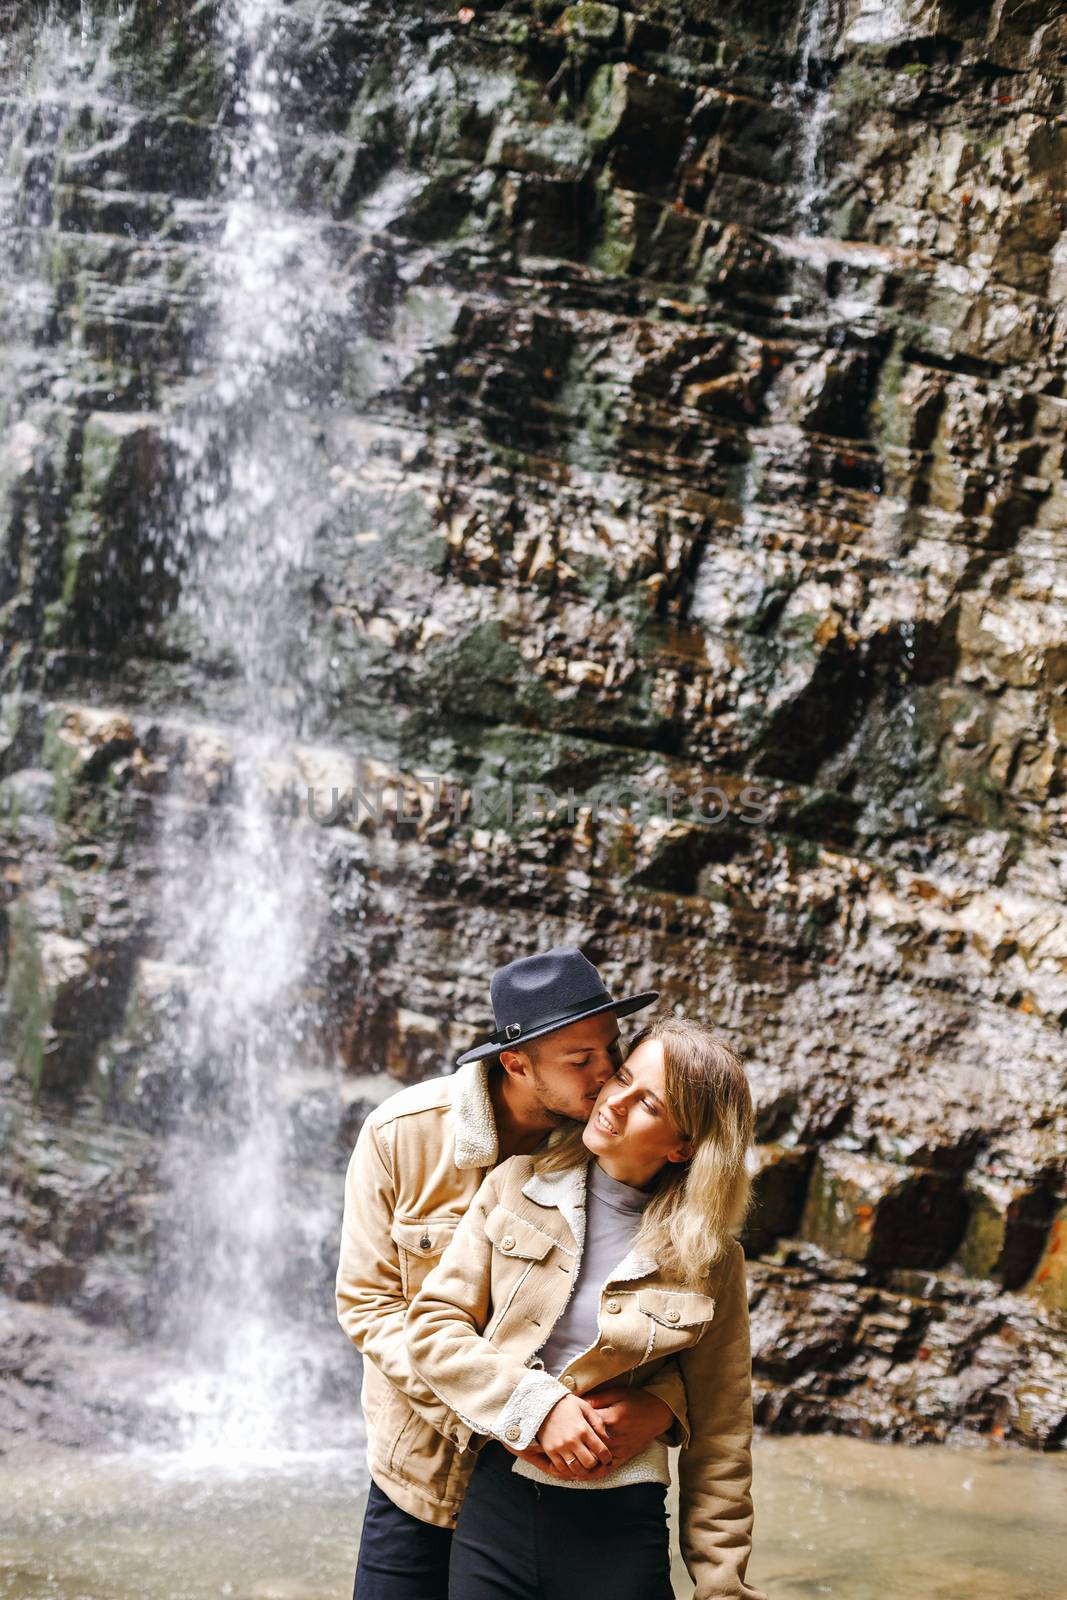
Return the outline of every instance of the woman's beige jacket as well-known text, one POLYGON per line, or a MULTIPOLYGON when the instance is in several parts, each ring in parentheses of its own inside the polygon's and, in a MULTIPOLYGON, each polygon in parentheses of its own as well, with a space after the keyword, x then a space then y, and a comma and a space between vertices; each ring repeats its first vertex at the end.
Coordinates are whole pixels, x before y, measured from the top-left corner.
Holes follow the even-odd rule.
POLYGON ((743 1249, 733 1238, 700 1291, 682 1287, 662 1272, 653 1258, 632 1252, 613 1271, 601 1290, 598 1338, 556 1378, 542 1368, 537 1355, 572 1293, 582 1259, 588 1161, 558 1173, 538 1173, 532 1156, 516 1156, 497 1167, 482 1184, 440 1260, 425 1278, 408 1311, 405 1328, 411 1364, 435 1393, 473 1431, 522 1449, 534 1440, 550 1409, 567 1393, 583 1394, 607 1382, 644 1384, 664 1361, 676 1357, 686 1388, 689 1436, 679 1456, 681 1549, 700 1600, 767 1600, 746 1580, 753 1520, 751 1493, 751 1359, 743 1249))

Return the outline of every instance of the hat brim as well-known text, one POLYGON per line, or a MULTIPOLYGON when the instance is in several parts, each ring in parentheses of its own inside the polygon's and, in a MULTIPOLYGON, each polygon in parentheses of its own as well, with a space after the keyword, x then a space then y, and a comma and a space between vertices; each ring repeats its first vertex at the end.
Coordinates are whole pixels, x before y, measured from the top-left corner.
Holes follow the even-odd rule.
POLYGON ((469 1050, 456 1059, 456 1067, 499 1054, 502 1049, 513 1048, 521 1049, 528 1041, 562 1029, 587 1018, 608 1011, 614 1011, 619 1018, 624 1017, 651 1004, 660 997, 660 991, 646 991, 636 995, 605 1002, 564 1020, 551 1022, 526 1032, 510 1046, 507 1042, 486 1043, 469 1050))

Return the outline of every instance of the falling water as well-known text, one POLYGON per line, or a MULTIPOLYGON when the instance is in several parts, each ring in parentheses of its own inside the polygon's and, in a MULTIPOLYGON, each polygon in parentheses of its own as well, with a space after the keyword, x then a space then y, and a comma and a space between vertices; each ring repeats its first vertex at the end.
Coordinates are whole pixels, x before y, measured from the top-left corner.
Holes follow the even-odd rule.
POLYGON ((101 39, 93 50, 88 50, 91 16, 84 4, 77 36, 48 13, 41 19, 37 34, 38 50, 30 60, 18 61, 20 39, 0 37, 0 64, 6 69, 12 61, 19 69, 19 92, 11 94, 0 107, 0 244, 4 292, 0 299, 0 334, 8 351, 12 377, 17 385, 19 364, 10 357, 46 338, 48 326, 56 311, 54 287, 49 280, 47 255, 55 232, 54 189, 57 154, 64 128, 81 112, 91 115, 98 102, 98 84, 108 67, 107 39, 101 39))
MULTIPOLYGON (((741 523, 729 546, 711 546, 697 572, 689 612, 691 619, 713 627, 730 616, 747 589, 754 609, 768 592, 767 576, 775 558, 763 537, 768 520, 788 521, 797 514, 792 490, 804 466, 809 440, 795 417, 793 385, 804 363, 818 352, 803 345, 785 358, 763 396, 763 415, 758 425, 746 429, 747 454, 735 498, 741 523)), ((813 66, 818 58, 833 51, 842 29, 842 0, 805 0, 798 19, 795 73, 776 98, 790 109, 800 126, 797 176, 793 185, 793 212, 797 234, 817 234, 820 230, 819 208, 827 185, 822 156, 826 130, 832 114, 832 88, 826 85, 812 87, 813 66)), ((783 238, 776 243, 792 253, 797 241, 783 238)), ((790 301, 786 313, 793 318, 796 307, 790 301)), ((786 330, 791 334, 798 324, 791 322, 786 330)))
POLYGON ((284 61, 285 7, 267 0, 233 0, 222 19, 232 100, 223 196, 225 221, 208 295, 214 314, 195 397, 172 421, 181 488, 176 557, 185 571, 180 621, 192 652, 228 685, 227 728, 208 739, 192 737, 185 750, 185 768, 207 765, 222 799, 208 808, 189 806, 179 779, 172 786, 159 859, 167 909, 158 940, 159 968, 174 978, 166 1040, 181 1114, 165 1155, 173 1192, 175 1263, 163 1325, 187 1359, 186 1374, 160 1397, 183 1411, 190 1451, 243 1459, 306 1440, 319 1378, 311 1330, 326 1321, 321 1304, 299 1306, 300 1276, 335 1219, 317 1215, 286 1155, 285 1124, 298 1070, 314 1067, 315 1015, 306 990, 317 919, 309 826, 271 798, 301 728, 306 630, 299 599, 318 514, 315 483, 325 477, 316 418, 329 405, 331 356, 348 316, 348 294, 320 232, 284 204, 284 98, 295 82, 284 61))
POLYGON ((840 0, 807 0, 807 6, 800 16, 796 70, 788 94, 799 119, 800 139, 798 156, 799 172, 796 207, 796 227, 800 233, 819 233, 821 224, 817 209, 825 184, 821 157, 827 129, 832 113, 832 87, 826 84, 812 84, 812 68, 814 57, 829 52, 840 31, 840 0))

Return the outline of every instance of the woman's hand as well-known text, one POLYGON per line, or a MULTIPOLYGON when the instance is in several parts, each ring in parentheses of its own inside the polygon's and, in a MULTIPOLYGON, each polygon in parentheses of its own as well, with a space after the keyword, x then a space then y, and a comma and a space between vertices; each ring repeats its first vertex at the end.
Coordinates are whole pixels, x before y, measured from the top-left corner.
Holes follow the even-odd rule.
POLYGON ((570 1477, 574 1468, 593 1469, 612 1464, 612 1453, 606 1442, 606 1425, 594 1407, 578 1396, 568 1395, 558 1401, 548 1414, 537 1436, 539 1444, 557 1471, 570 1477))

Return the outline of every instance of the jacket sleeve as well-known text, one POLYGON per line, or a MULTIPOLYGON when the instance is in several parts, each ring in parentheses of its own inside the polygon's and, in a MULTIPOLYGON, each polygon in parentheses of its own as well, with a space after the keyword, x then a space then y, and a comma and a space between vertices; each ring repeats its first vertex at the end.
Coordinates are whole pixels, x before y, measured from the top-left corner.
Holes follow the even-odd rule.
POLYGON ((678 1361, 672 1358, 664 1362, 661 1368, 641 1386, 648 1393, 654 1395, 664 1401, 673 1413, 673 1420, 662 1436, 670 1447, 685 1447, 689 1441, 688 1404, 685 1384, 678 1361))
POLYGON ((399 1260, 391 1232, 395 1206, 395 1189, 389 1152, 376 1125, 369 1119, 361 1130, 347 1169, 341 1242, 335 1289, 338 1322, 358 1349, 398 1389, 426 1422, 460 1448, 465 1448, 471 1432, 424 1383, 412 1368, 403 1331, 408 1304, 403 1294, 399 1260))
POLYGON ((766 1600, 766 1594, 746 1581, 753 1522, 751 1490, 751 1445, 752 1431, 751 1354, 744 1251, 736 1241, 723 1270, 713 1320, 699 1342, 679 1355, 688 1395, 691 1440, 679 1455, 680 1541, 684 1562, 695 1584, 695 1600, 766 1600))
POLYGON ((499 1350, 481 1334, 489 1322, 491 1303, 492 1246, 485 1230, 486 1220, 498 1199, 497 1170, 485 1179, 436 1266, 428 1273, 411 1304, 405 1325, 412 1365, 444 1403, 455 1410, 466 1426, 475 1433, 490 1435, 520 1450, 533 1442, 551 1408, 571 1391, 543 1369, 531 1369, 516 1357, 499 1350))

